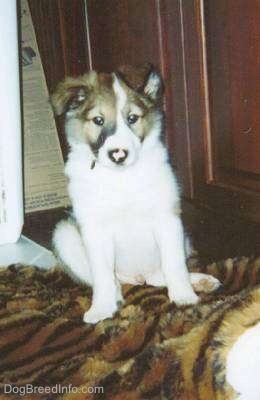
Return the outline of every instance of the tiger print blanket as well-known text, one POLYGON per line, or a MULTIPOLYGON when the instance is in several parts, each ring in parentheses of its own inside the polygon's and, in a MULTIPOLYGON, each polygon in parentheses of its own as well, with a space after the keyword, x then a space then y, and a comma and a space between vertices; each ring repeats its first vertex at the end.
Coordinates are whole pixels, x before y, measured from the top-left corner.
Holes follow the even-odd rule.
POLYGON ((126 285, 123 289, 125 304, 112 319, 103 321, 94 326, 82 323, 83 312, 90 306, 91 296, 91 288, 73 282, 60 268, 44 271, 35 267, 14 265, 0 269, 0 400, 21 398, 18 393, 4 393, 4 385, 13 385, 19 388, 27 384, 52 388, 58 384, 62 386, 62 393, 35 393, 22 396, 23 399, 44 400, 62 399, 67 400, 105 399, 110 400, 176 399, 181 400, 206 399, 232 399, 233 393, 225 379, 225 360, 228 350, 245 328, 260 320, 260 258, 244 258, 230 259, 203 267, 191 261, 188 269, 212 274, 222 282, 223 286, 214 293, 202 295, 202 301, 197 305, 178 308, 168 301, 166 289, 147 286, 134 286, 126 285), (65 389, 70 385, 75 389, 68 394, 65 389), (93 390, 102 386, 102 392, 93 390))

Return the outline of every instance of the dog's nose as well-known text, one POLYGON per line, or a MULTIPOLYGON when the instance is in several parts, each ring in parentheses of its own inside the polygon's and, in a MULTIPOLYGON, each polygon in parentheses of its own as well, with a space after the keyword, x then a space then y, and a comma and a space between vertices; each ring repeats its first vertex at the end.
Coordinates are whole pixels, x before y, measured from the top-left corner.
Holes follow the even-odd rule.
POLYGON ((117 164, 122 164, 124 162, 128 155, 128 151, 124 149, 117 148, 109 151, 108 150, 108 155, 111 160, 117 164))

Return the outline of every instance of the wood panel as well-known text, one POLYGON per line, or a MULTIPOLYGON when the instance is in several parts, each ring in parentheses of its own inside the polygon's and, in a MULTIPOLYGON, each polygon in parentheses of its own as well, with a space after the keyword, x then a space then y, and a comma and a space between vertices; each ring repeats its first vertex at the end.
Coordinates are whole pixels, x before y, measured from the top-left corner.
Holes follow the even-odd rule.
POLYGON ((214 40, 220 40, 221 44, 226 37, 221 31, 229 24, 226 20, 228 14, 226 8, 229 1, 221 0, 221 4, 218 2, 190 0, 182 1, 185 71, 187 94, 187 104, 189 124, 191 164, 193 187, 193 199, 195 203, 211 208, 221 215, 226 215, 260 222, 260 195, 259 176, 255 174, 242 174, 234 168, 232 152, 234 148, 229 134, 233 130, 232 119, 232 114, 228 111, 231 103, 230 76, 230 69, 227 61, 228 55, 225 50, 221 51, 222 59, 222 75, 219 69, 214 67, 214 58, 210 58, 209 53, 215 54, 213 48, 209 50, 209 36, 214 28, 214 24, 209 24, 211 30, 205 31, 206 7, 214 5, 219 8, 219 13, 221 22, 214 40), (222 114, 219 109, 222 100, 222 114), (213 80, 218 77, 214 85, 213 80), (219 104, 215 102, 219 99, 219 104))
POLYGON ((186 88, 183 41, 182 18, 182 10, 180 1, 164 0, 160 0, 159 5, 162 33, 163 67, 165 82, 166 100, 167 98, 166 119, 171 119, 171 126, 168 125, 168 144, 173 163, 182 186, 182 191, 184 195, 190 198, 192 197, 193 187, 191 168, 191 162, 189 138, 189 126, 186 103, 186 88))
MULTIPOLYGON (((190 175, 191 186, 190 199, 195 199, 202 188, 201 184, 207 182, 210 172, 205 167, 209 162, 209 154, 208 150, 205 146, 205 138, 208 128, 208 115, 206 106, 205 73, 203 66, 203 56, 202 27, 200 2, 195 0, 179 0, 179 4, 181 11, 181 22, 182 42, 176 45, 181 47, 183 54, 184 96, 184 101, 181 106, 186 108, 187 141, 182 151, 187 152, 187 159, 189 159, 189 168, 186 164, 184 167, 190 175)), ((177 147, 176 151, 180 150, 177 147)))
POLYGON ((78 75, 83 73, 90 69, 89 53, 88 48, 86 24, 85 5, 84 0, 29 0, 29 3, 32 16, 38 44, 49 89, 52 90, 59 81, 66 75, 78 75))
POLYGON ((135 65, 147 62, 151 62, 160 67, 161 65, 160 42, 160 28, 158 22, 158 16, 157 1, 153 0, 112 0, 108 1, 98 0, 87 0, 87 9, 93 69, 97 69, 101 71, 112 71, 122 64, 131 64, 135 65))
POLYGON ((245 0, 219 0, 218 2, 205 1, 205 22, 207 45, 208 66, 213 136, 216 138, 214 151, 218 169, 232 169, 238 172, 251 172, 255 174, 260 174, 260 134, 260 117, 258 112, 260 104, 260 29, 259 25, 260 15, 260 1, 253 0, 245 4, 245 0))
MULTIPOLYGON (((89 48, 88 47, 85 8, 85 0, 29 0, 29 4, 31 12, 38 45, 49 91, 52 92, 59 81, 68 75, 77 75, 82 74, 90 70, 89 48)), ((58 132, 64 157, 66 157, 67 151, 67 145, 65 137, 63 123, 60 119, 56 119, 58 132)))

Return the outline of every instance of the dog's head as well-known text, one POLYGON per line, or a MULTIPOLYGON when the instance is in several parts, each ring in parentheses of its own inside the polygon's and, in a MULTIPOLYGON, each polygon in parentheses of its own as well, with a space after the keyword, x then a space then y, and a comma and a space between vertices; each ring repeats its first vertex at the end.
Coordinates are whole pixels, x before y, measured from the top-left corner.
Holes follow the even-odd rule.
POLYGON ((88 145, 97 161, 104 165, 114 167, 131 165, 137 160, 143 144, 151 134, 159 135, 161 130, 161 118, 160 101, 162 93, 162 80, 160 75, 148 64, 138 68, 126 66, 120 68, 117 72, 108 74, 91 72, 77 78, 67 78, 58 85, 51 98, 55 113, 59 115, 65 114, 66 124, 66 131, 69 143, 84 143, 88 145))

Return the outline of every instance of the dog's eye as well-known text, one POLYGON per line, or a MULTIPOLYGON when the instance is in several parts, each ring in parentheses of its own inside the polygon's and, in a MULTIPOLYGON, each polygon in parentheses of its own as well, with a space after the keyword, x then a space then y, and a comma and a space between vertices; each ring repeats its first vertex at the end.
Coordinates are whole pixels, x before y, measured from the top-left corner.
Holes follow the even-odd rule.
POLYGON ((104 123, 104 118, 100 116, 97 116, 93 118, 93 122, 97 125, 102 126, 104 123))
POLYGON ((129 114, 127 118, 127 120, 129 124, 133 124, 136 123, 139 118, 139 116, 135 114, 129 114))

